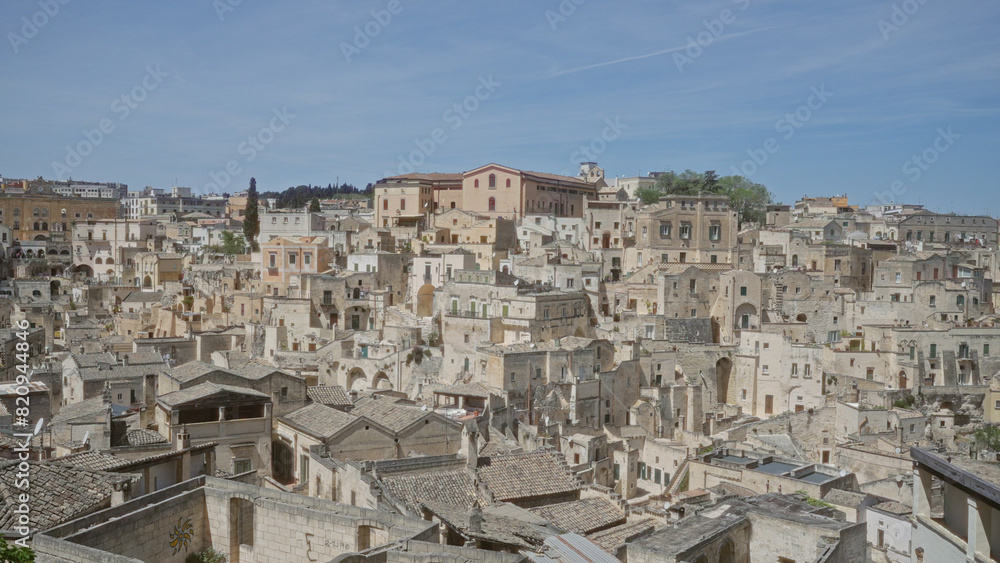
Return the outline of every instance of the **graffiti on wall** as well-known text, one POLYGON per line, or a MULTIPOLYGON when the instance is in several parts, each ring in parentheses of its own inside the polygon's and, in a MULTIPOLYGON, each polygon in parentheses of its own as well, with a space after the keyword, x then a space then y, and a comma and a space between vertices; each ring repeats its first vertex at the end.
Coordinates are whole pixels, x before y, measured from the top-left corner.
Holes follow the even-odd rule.
POLYGON ((183 548, 186 552, 193 538, 194 532, 194 528, 190 518, 180 517, 173 530, 169 535, 170 539, 170 545, 173 550, 172 554, 176 554, 183 548))

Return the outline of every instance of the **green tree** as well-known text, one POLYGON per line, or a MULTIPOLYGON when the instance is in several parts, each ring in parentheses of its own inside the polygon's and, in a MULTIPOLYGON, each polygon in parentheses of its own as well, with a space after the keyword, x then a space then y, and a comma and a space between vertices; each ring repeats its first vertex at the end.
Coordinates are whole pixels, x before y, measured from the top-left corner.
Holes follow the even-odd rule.
POLYGON ((309 212, 318 213, 321 211, 320 203, 318 197, 313 197, 309 205, 309 212))
POLYGON ((973 441, 977 450, 986 450, 992 452, 1000 452, 1000 425, 994 424, 987 424, 975 430, 973 434, 973 441))
POLYGON ((210 547, 206 547, 206 548, 196 553, 189 554, 185 559, 185 563, 227 563, 228 559, 225 554, 210 547))
POLYGON ((0 563, 35 563, 35 555, 33 550, 15 545, 8 544, 4 538, 0 538, 0 563))
POLYGON ((648 205, 655 204, 661 196, 666 194, 655 186, 653 187, 643 187, 636 190, 635 194, 644 204, 648 205))
POLYGON ((255 178, 251 177, 250 186, 247 195, 246 211, 243 224, 244 235, 245 239, 249 242, 253 251, 258 250, 257 238, 260 228, 258 210, 258 197, 255 178))
POLYGON ((737 213, 739 227, 748 222, 764 223, 766 216, 766 207, 773 202, 773 195, 763 184, 755 183, 743 176, 725 176, 718 180, 720 192, 730 197, 730 205, 737 213))
POLYGON ((229 256, 241 254, 245 251, 246 244, 243 236, 231 231, 223 231, 221 234, 222 241, 221 252, 229 256))

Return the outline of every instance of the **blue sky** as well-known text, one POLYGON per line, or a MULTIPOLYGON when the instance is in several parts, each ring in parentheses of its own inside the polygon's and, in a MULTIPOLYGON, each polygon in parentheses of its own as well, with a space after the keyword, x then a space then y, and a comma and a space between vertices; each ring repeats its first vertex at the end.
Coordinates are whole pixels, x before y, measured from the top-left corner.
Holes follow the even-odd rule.
POLYGON ((741 169, 789 204, 803 195, 847 193, 853 203, 868 204, 897 192, 891 197, 945 211, 1000 213, 1000 200, 990 171, 1000 151, 1000 4, 995 2, 926 0, 807 3, 782 0, 662 1, 555 0, 496 2, 389 0, 347 2, 235 0, 152 2, 62 0, 0 2, 0 67, 4 81, 0 173, 7 177, 37 177, 126 182, 131 188, 189 186, 198 190, 239 191, 255 176, 262 190, 343 181, 363 185, 412 166, 419 171, 465 171, 492 161, 523 169, 576 174, 577 161, 595 159, 610 176, 632 176, 654 170, 715 169, 722 176, 741 169))

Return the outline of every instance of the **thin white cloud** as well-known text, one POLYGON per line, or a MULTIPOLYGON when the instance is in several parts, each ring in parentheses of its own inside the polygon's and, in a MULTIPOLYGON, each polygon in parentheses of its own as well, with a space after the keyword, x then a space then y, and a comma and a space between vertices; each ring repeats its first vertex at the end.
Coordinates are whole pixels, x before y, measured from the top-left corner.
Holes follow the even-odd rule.
MULTIPOLYGON (((553 78, 566 75, 602 67, 653 57, 675 52, 682 51, 688 48, 688 45, 682 45, 649 53, 578 67, 556 72, 545 77, 548 78, 553 78)), ((780 26, 769 26, 721 36, 711 44, 717 43, 742 36, 769 30, 780 26)))

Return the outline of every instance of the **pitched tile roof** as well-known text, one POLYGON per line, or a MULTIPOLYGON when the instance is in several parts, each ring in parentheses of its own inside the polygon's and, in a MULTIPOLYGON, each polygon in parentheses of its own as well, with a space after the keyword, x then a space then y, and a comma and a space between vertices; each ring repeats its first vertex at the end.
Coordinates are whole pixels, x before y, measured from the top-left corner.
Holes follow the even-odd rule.
POLYGON ((317 403, 329 406, 350 406, 352 403, 343 386, 335 385, 320 385, 307 388, 307 394, 310 399, 317 403))
POLYGON ((167 406, 176 406, 206 398, 215 395, 230 394, 261 398, 270 401, 270 396, 252 389, 206 382, 189 388, 168 393, 159 397, 157 400, 167 406))
MULTIPOLYGON (((47 529, 93 511, 109 506, 110 498, 115 486, 136 480, 136 476, 87 470, 58 464, 29 461, 31 477, 31 501, 30 505, 32 525, 41 530, 47 529)), ((18 516, 13 512, 18 505, 15 500, 22 491, 15 484, 17 472, 14 468, 19 462, 15 460, 0 464, 0 529, 12 529, 18 516)))
POLYGON ((580 500, 544 506, 530 509, 530 511, 549 520, 554 525, 568 532, 587 533, 609 527, 616 524, 623 523, 626 517, 625 513, 616 505, 603 497, 595 497, 580 500))
POLYGON ((515 518, 483 511, 480 531, 471 531, 469 525, 469 510, 464 508, 429 500, 421 503, 447 524, 468 537, 528 548, 539 545, 549 536, 553 535, 553 531, 544 528, 515 518))
POLYGON ((493 494, 495 500, 504 501, 576 491, 581 487, 566 467, 558 462, 552 453, 545 450, 538 450, 530 452, 492 456, 485 465, 480 465, 478 472, 480 477, 493 494))
POLYGON ((226 369, 209 363, 197 361, 190 361, 175 367, 164 370, 165 373, 173 379, 182 382, 189 381, 213 372, 233 373, 226 369))
POLYGON ((71 466, 77 468, 98 471, 112 471, 130 463, 130 461, 114 455, 109 452, 91 451, 85 451, 72 454, 51 460, 54 463, 71 466))
POLYGON ((162 291, 145 292, 139 291, 132 291, 122 301, 123 303, 134 302, 146 303, 151 302, 161 302, 163 295, 162 291))
POLYGON ((279 418, 279 419, 315 437, 323 439, 331 437, 356 421, 358 417, 318 403, 312 403, 279 418))
POLYGON ((477 501, 483 505, 487 501, 481 496, 470 475, 464 468, 459 470, 433 471, 424 473, 380 476, 380 481, 389 494, 419 513, 418 505, 422 502, 431 499, 438 503, 468 509, 477 501))
POLYGON ((430 413, 419 407, 402 405, 384 399, 371 397, 358 401, 351 413, 357 416, 363 416, 385 427, 394 432, 401 432, 430 413))
POLYGON ((88 423, 99 424, 105 422, 110 405, 104 403, 103 398, 99 396, 87 400, 62 406, 57 414, 53 416, 50 425, 73 423, 83 424, 88 423))
POLYGON ((141 429, 129 429, 126 432, 124 445, 131 446, 153 445, 167 442, 167 439, 160 434, 151 430, 141 429))
POLYGON ((652 518, 643 520, 634 521, 586 535, 586 537, 609 553, 616 554, 617 550, 628 542, 655 529, 655 522, 652 518))

